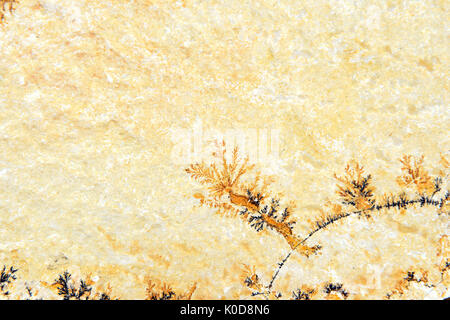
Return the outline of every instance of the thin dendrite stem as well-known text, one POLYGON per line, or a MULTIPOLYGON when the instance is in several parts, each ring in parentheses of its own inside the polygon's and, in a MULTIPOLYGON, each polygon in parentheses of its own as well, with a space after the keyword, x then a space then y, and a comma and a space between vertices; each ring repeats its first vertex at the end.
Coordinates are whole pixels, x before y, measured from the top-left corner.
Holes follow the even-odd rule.
POLYGON ((331 224, 339 220, 346 218, 350 216, 372 211, 377 210, 394 208, 405 208, 409 205, 417 204, 421 204, 421 206, 428 205, 435 206, 441 208, 444 204, 450 197, 450 194, 447 192, 445 196, 438 200, 434 200, 428 197, 422 196, 419 198, 411 200, 401 199, 396 201, 392 200, 392 202, 387 201, 387 203, 382 205, 375 205, 367 209, 360 210, 344 213, 339 215, 335 217, 332 217, 324 223, 320 224, 317 228, 312 231, 293 248, 291 250, 282 261, 278 263, 278 267, 273 276, 267 288, 269 292, 278 276, 281 269, 299 245, 301 245, 309 239, 315 234, 321 230, 325 229, 331 224))

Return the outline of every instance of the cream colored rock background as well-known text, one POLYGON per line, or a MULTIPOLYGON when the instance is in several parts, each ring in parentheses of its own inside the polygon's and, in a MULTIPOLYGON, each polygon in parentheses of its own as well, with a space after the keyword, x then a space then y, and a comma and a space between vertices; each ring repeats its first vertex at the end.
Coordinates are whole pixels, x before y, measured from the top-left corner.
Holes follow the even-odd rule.
MULTIPOLYGON (((398 192, 395 177, 401 173, 398 158, 404 154, 425 155, 426 164, 436 169, 440 155, 449 151, 448 66, 448 1, 175 1, 91 1, 21 0, 12 16, 8 13, 0 33, 0 262, 20 267, 19 278, 34 286, 40 281, 52 282, 64 269, 80 275, 91 274, 99 286, 111 285, 115 296, 131 299, 145 298, 146 278, 159 279, 183 290, 198 282, 193 298, 249 298, 249 292, 239 280, 242 263, 255 265, 266 281, 289 248, 279 235, 269 232, 259 235, 238 219, 219 217, 212 209, 198 208, 193 193, 202 189, 184 173, 185 165, 172 159, 178 129, 191 130, 199 121, 205 130, 277 129, 280 133, 280 160, 257 164, 262 171, 276 176, 277 190, 296 203, 297 233, 303 234, 308 230, 301 222, 305 217, 317 214, 325 201, 335 199, 333 172, 340 173, 349 159, 358 159, 372 175, 378 192, 398 192)), ((433 210, 417 209, 409 216, 380 218, 377 224, 354 219, 349 226, 324 232, 312 242, 324 245, 322 255, 308 259, 296 255, 281 273, 277 288, 290 292, 301 284, 313 284, 330 280, 342 282, 350 292, 367 297, 382 297, 405 267, 427 265, 436 255, 435 245, 441 235, 448 233, 448 215, 437 216, 433 210), (380 289, 360 289, 367 275, 383 269, 380 289)))

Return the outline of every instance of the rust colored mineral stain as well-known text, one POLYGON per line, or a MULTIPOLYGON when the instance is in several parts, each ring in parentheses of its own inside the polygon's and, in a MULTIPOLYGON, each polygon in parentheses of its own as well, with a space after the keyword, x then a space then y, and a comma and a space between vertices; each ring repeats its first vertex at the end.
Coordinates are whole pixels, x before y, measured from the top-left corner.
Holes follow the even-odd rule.
POLYGON ((240 195, 235 193, 231 191, 229 191, 229 195, 231 203, 238 206, 243 206, 247 208, 249 210, 254 212, 258 210, 258 207, 254 204, 250 202, 247 196, 240 195))
MULTIPOLYGON (((263 221, 270 227, 275 230, 284 237, 286 241, 292 249, 296 249, 300 253, 307 256, 315 252, 315 249, 307 246, 299 245, 302 240, 293 234, 292 230, 286 223, 277 221, 277 220, 271 217, 266 215, 262 215, 263 221)), ((259 208, 256 204, 250 202, 247 196, 237 194, 230 190, 229 193, 230 202, 234 204, 234 205, 246 207, 249 211, 253 212, 257 212, 259 208)))

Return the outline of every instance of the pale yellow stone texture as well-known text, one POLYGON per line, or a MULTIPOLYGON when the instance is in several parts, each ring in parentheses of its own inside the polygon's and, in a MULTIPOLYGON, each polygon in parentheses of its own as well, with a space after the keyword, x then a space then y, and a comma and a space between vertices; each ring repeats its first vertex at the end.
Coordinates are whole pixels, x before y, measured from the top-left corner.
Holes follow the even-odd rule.
MULTIPOLYGON (((269 163, 258 161, 258 169, 275 177, 274 191, 285 194, 283 200, 296 202, 294 233, 304 235, 309 231, 305 218, 317 215, 327 200, 336 201, 334 172, 341 174, 348 160, 357 159, 373 176, 377 194, 401 191, 395 180, 400 173, 402 154, 423 155, 431 174, 438 174, 440 156, 449 152, 448 37, 449 2, 445 1, 240 1, 233 1, 21 0, 12 15, 7 12, 0 33, 0 263, 18 266, 17 293, 27 284, 40 289, 42 297, 56 297, 54 290, 46 288, 64 269, 82 277, 90 274, 100 288, 110 283, 114 297, 144 299, 147 279, 158 279, 184 292, 196 281, 195 299, 252 298, 240 279, 242 264, 253 265, 267 284, 279 261, 291 250, 279 234, 268 231, 258 234, 240 219, 219 216, 212 208, 200 207, 193 193, 205 190, 184 172, 188 164, 173 157, 173 149, 179 142, 176 133, 193 131, 196 122, 205 129, 224 133, 228 130, 275 129, 280 133, 279 158, 269 163)), ((382 298, 409 267, 433 268, 438 240, 448 232, 448 213, 438 215, 436 209, 415 207, 407 212, 378 215, 370 221, 354 217, 317 235, 310 243, 324 246, 320 255, 307 258, 295 253, 282 270, 274 288, 285 293, 284 299, 301 284, 314 286, 327 281, 342 282, 354 298, 382 298), (379 284, 367 284, 367 278, 378 272, 379 284)), ((416 298, 443 298, 446 289, 442 287, 417 294, 416 298)))

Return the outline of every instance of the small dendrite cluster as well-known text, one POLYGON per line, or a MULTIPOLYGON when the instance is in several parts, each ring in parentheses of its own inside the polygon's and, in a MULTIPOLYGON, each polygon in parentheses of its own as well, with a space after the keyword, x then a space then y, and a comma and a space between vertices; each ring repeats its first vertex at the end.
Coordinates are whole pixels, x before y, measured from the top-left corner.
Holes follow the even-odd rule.
POLYGON ((200 204, 212 208, 217 209, 218 213, 227 215, 235 215, 240 211, 231 204, 243 203, 241 204, 250 204, 245 197, 238 193, 243 189, 242 178, 245 174, 253 169, 254 165, 248 164, 248 158, 241 158, 238 153, 238 149, 234 148, 231 159, 227 159, 227 151, 225 143, 223 142, 218 146, 218 152, 213 153, 214 158, 216 158, 215 162, 208 164, 204 163, 205 162, 192 164, 185 170, 192 178, 201 184, 207 186, 207 194, 197 193, 193 196, 200 200, 200 204))
POLYGON ((91 285, 90 281, 86 281, 81 278, 78 285, 73 282, 72 276, 69 272, 65 271, 64 273, 59 275, 59 277, 55 280, 55 284, 58 291, 58 295, 62 296, 64 300, 111 300, 110 294, 105 292, 101 293, 92 294, 93 289, 91 285))
POLYGON ((450 253, 450 241, 447 235, 443 235, 439 240, 437 250, 437 255, 438 261, 433 267, 437 267, 437 274, 433 268, 427 270, 420 268, 411 268, 411 270, 407 272, 405 277, 397 283, 397 286, 385 296, 388 299, 395 295, 402 297, 406 292, 406 291, 411 289, 410 284, 414 282, 428 288, 437 288, 436 292, 442 291, 444 294, 441 298, 448 298, 448 288, 450 284, 450 259, 449 261, 450 253), (436 276, 428 276, 429 273, 436 276), (437 278, 436 274, 440 275, 437 278))
POLYGON ((440 238, 438 247, 437 251, 437 255, 440 260, 438 266, 439 270, 441 274, 442 281, 445 283, 450 282, 449 279, 445 279, 448 275, 448 271, 450 270, 450 241, 447 235, 445 235, 440 238))
POLYGON ((248 157, 243 159, 239 157, 238 148, 234 148, 232 154, 231 159, 227 159, 227 150, 224 142, 222 142, 217 153, 213 153, 213 156, 217 158, 218 162, 214 162, 210 164, 205 164, 204 162, 192 164, 185 170, 191 177, 199 182, 208 186, 210 196, 217 198, 227 194, 239 188, 239 184, 242 177, 245 173, 252 170, 254 165, 248 165, 248 157))
POLYGON ((349 295, 348 291, 343 288, 343 284, 339 283, 327 283, 324 288, 324 292, 330 297, 328 298, 338 299, 342 298, 347 299, 349 295))
POLYGON ((252 296, 258 296, 260 295, 267 299, 278 299, 282 297, 281 293, 273 291, 267 292, 265 287, 262 283, 258 275, 254 266, 243 265, 242 276, 241 278, 244 285, 252 291, 252 296))
POLYGON ((301 288, 303 289, 298 289, 292 292, 292 300, 312 300, 316 291, 315 289, 307 288, 301 288))
POLYGON ((171 287, 166 284, 163 284, 160 288, 156 288, 156 285, 150 282, 147 288, 147 300, 173 300, 173 299, 176 295, 176 294, 172 289, 171 287))
POLYGON ((386 294, 385 299, 400 298, 409 290, 410 290, 413 283, 421 284, 427 288, 432 288, 436 285, 430 282, 428 276, 428 272, 422 269, 418 269, 416 270, 411 270, 406 272, 404 278, 397 282, 396 286, 392 290, 386 294))
POLYGON ((55 282, 57 286, 58 292, 59 295, 63 296, 64 300, 81 300, 83 299, 88 300, 92 290, 92 287, 88 285, 85 281, 81 279, 78 288, 73 283, 71 274, 66 271, 57 278, 55 282))
POLYGON ((328 282, 318 288, 322 288, 321 290, 312 288, 304 287, 300 289, 293 291, 292 296, 292 300, 311 300, 315 299, 338 300, 346 300, 349 296, 349 292, 344 288, 343 284, 339 283, 334 283, 328 282))
POLYGON ((10 293, 10 289, 9 287, 11 283, 17 279, 16 274, 17 270, 19 269, 15 269, 12 265, 9 269, 5 266, 4 265, 0 275, 0 293, 5 296, 8 296, 10 293))
POLYGON ((4 22, 5 18, 5 13, 8 12, 11 14, 12 14, 15 9, 15 5, 19 2, 15 0, 0 0, 0 24, 4 22))
POLYGON ((374 206, 375 200, 373 192, 374 192, 374 187, 370 184, 372 178, 370 174, 366 175, 364 172, 364 168, 358 163, 353 161, 354 162, 349 163, 345 169, 345 174, 343 177, 335 176, 339 183, 337 193, 343 204, 351 206, 358 210, 363 210, 368 209, 374 206))
MULTIPOLYGON (((277 227, 275 223, 282 224, 286 226, 291 229, 296 222, 292 220, 288 221, 286 220, 290 215, 289 209, 286 206, 280 213, 280 201, 276 199, 271 199, 270 205, 265 205, 256 212, 250 212, 246 207, 239 213, 242 215, 247 215, 250 226, 254 228, 258 232, 264 229, 264 227, 268 227, 272 229, 277 227), (269 222, 271 218, 274 223, 270 224, 269 222)), ((250 190, 247 190, 247 195, 250 202, 259 208, 260 207, 261 199, 263 198, 261 194, 254 196, 250 190)))
POLYGON ((416 189, 419 194, 426 194, 430 195, 435 193, 440 190, 440 183, 443 181, 438 178, 432 179, 428 172, 423 166, 424 162, 424 156, 416 158, 410 155, 404 155, 400 160, 403 166, 402 167, 403 175, 397 178, 397 182, 402 186, 408 188, 412 187, 416 189))
POLYGON ((146 300, 190 300, 192 295, 196 289, 196 284, 193 285, 187 292, 183 293, 178 293, 169 285, 165 283, 158 285, 150 280, 146 289, 147 293, 146 300))

